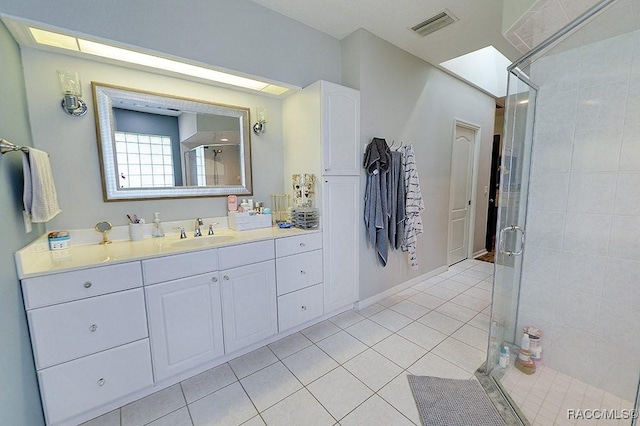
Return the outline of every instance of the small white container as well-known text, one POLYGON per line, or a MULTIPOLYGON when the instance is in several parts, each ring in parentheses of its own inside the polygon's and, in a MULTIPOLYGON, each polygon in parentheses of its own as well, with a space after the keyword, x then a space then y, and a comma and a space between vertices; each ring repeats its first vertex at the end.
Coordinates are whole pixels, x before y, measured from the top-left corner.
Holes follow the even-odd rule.
POLYGON ((140 223, 130 223, 129 226, 129 236, 131 241, 139 241, 143 239, 143 234, 144 224, 140 223))
POLYGON ((272 226, 272 218, 270 214, 257 214, 249 212, 228 212, 228 227, 237 231, 241 231, 262 228, 268 228, 272 226))
POLYGON ((55 232, 50 232, 48 236, 49 250, 63 250, 69 248, 70 238, 68 231, 57 231, 55 232))

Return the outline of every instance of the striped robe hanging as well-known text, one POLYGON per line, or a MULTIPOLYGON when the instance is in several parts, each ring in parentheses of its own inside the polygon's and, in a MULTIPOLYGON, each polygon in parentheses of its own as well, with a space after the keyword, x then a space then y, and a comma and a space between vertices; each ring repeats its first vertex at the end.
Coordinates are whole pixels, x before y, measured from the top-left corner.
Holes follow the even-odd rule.
POLYGON ((425 209, 420 187, 418 173, 415 161, 415 156, 412 144, 408 144, 402 148, 404 171, 405 190, 406 194, 405 207, 405 224, 402 250, 408 252, 411 269, 418 269, 417 252, 417 236, 423 232, 423 228, 422 219, 420 213, 425 209))

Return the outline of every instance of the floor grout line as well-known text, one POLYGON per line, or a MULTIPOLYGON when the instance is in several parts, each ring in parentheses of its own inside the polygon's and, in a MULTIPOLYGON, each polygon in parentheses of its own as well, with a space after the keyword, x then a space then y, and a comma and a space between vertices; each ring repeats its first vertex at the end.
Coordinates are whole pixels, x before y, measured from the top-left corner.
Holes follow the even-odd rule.
MULTIPOLYGON (((487 330, 480 327, 481 323, 477 324, 470 324, 475 319, 483 319, 479 315, 489 316, 482 310, 478 310, 458 304, 452 300, 474 288, 491 293, 491 291, 477 286, 487 287, 485 282, 487 278, 481 279, 477 276, 471 278, 480 280, 472 286, 462 281, 450 280, 462 285, 456 286, 460 290, 438 285, 463 272, 472 270, 479 264, 472 264, 467 268, 463 269, 442 280, 424 289, 413 288, 423 283, 422 282, 401 291, 412 290, 400 295, 396 294, 383 299, 384 303, 377 302, 371 305, 380 305, 380 310, 368 315, 354 311, 362 317, 358 318, 354 317, 355 322, 351 322, 345 314, 352 311, 347 311, 336 316, 344 315, 334 323, 331 318, 298 332, 303 337, 309 340, 310 344, 300 348, 294 347, 294 351, 281 357, 270 347, 278 341, 265 346, 274 357, 276 361, 264 366, 240 379, 238 375, 229 362, 226 363, 231 371, 235 379, 232 383, 227 384, 188 403, 182 382, 179 383, 183 400, 192 424, 195 424, 190 409, 191 404, 201 400, 234 384, 238 383, 258 414, 245 421, 249 421, 258 416, 266 424, 263 414, 267 411, 303 389, 310 394, 322 409, 326 411, 337 424, 375 396, 379 398, 391 407, 404 418, 413 423, 411 419, 394 404, 382 396, 380 392, 401 376, 410 374, 409 369, 428 355, 435 356, 467 373, 466 368, 433 352, 438 347, 450 339, 480 351, 485 352, 469 343, 452 336, 467 325, 480 332, 489 334, 487 330), (325 407, 311 390, 309 386, 334 371, 340 367, 372 393, 364 400, 351 409, 344 415, 339 420, 325 407), (249 395, 242 381, 255 374, 278 363, 282 364, 295 379, 301 387, 260 411, 253 400, 249 395), (371 350, 400 369, 400 373, 394 375, 376 390, 371 387, 344 365, 367 351, 371 350), (314 346, 330 359, 337 364, 328 371, 315 378, 307 384, 303 384, 300 380, 284 362, 286 359, 312 346, 314 346), (419 348, 423 353, 406 368, 400 365, 395 361, 374 348, 377 345, 394 336, 394 335, 407 341, 419 348), (342 332, 366 348, 341 362, 333 357, 318 344, 323 341, 342 332), (403 336, 398 333, 415 323, 417 323, 435 332, 443 334, 445 338, 429 349, 409 338, 403 336), (350 333, 347 329, 360 323, 367 319, 391 334, 373 343, 369 344, 350 333), (441 331, 419 321, 433 312, 462 323, 449 333, 441 331), (371 318, 385 311, 392 312, 410 321, 395 331, 371 318), (406 300, 428 310, 425 313, 414 319, 394 309, 393 306, 406 300), (466 321, 446 313, 437 310, 448 302, 476 313, 466 321), (315 339, 312 331, 307 330, 324 322, 335 326, 337 330, 331 330, 329 334, 316 341, 312 340, 309 336, 315 339), (427 307, 412 300, 413 297, 421 294, 445 300, 434 308, 427 307), (427 291, 435 286, 452 291, 453 296, 447 299, 431 294, 427 291), (392 297, 396 300, 384 300, 391 298, 392 297)), ((467 293, 466 296, 484 302, 484 300, 467 293)), ((120 424, 122 426, 122 410, 118 407, 120 424)), ((177 411, 177 409, 159 418, 154 420, 158 420, 177 411)), ((483 271, 475 271, 480 275, 484 273, 483 271)))

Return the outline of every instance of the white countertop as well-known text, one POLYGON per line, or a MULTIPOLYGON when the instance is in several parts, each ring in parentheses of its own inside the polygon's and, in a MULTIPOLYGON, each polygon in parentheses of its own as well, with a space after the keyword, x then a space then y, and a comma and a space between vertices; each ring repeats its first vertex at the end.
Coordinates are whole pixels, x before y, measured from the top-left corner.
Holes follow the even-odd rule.
POLYGON ((306 230, 296 228, 282 229, 274 227, 243 231, 237 231, 227 228, 217 228, 214 237, 224 236, 229 238, 216 240, 206 235, 199 237, 193 237, 189 235, 187 239, 180 240, 178 233, 172 234, 157 238, 147 237, 140 241, 118 240, 106 245, 102 245, 95 243, 74 245, 72 240, 69 249, 50 251, 48 245, 47 234, 43 235, 17 252, 15 258, 18 275, 20 279, 47 274, 54 272, 60 272, 110 264, 122 263, 137 260, 235 245, 249 242, 293 236, 308 233, 320 232, 320 229, 306 230), (191 240, 195 246, 189 245, 191 240))

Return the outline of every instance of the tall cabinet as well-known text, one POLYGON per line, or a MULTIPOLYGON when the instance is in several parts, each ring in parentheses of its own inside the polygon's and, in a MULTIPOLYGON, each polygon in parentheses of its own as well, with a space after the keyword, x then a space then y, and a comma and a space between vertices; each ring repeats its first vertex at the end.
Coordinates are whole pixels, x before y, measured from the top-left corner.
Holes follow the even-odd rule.
POLYGON ((358 230, 361 216, 360 187, 361 154, 359 149, 360 109, 360 93, 356 90, 325 81, 319 81, 286 98, 283 105, 284 166, 286 186, 289 190, 292 174, 312 173, 317 177, 316 202, 321 212, 321 222, 323 241, 324 313, 330 313, 358 301, 359 272, 358 230))

